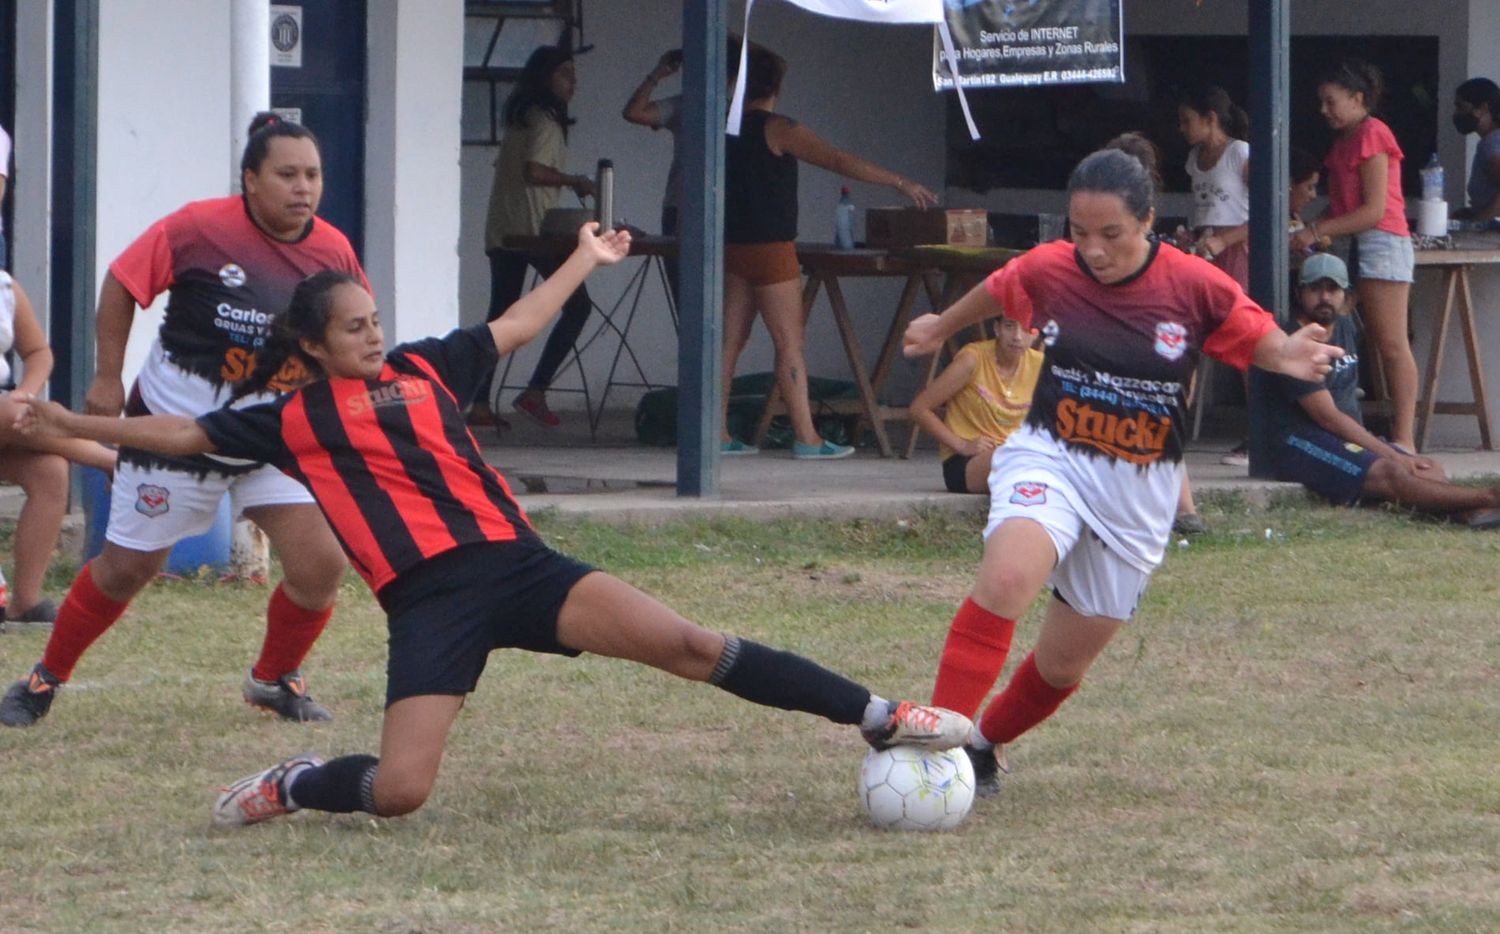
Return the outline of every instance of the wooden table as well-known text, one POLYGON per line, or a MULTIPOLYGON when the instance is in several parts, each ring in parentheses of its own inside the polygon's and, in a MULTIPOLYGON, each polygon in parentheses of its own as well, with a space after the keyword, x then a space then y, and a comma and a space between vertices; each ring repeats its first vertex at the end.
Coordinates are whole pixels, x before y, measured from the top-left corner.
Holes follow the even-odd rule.
POLYGON ((1436 321, 1421 398, 1418 406, 1416 440, 1419 450, 1426 449, 1432 414, 1474 415, 1477 419, 1483 450, 1494 450, 1492 439, 1479 340, 1476 326, 1469 272, 1479 265, 1500 265, 1500 244, 1492 238, 1464 238, 1460 236, 1454 238, 1460 248, 1452 250, 1422 250, 1415 253, 1416 268, 1440 270, 1444 275, 1444 298, 1436 321), (1438 401, 1437 394, 1449 330, 1456 305, 1459 313, 1458 319, 1467 359, 1472 395, 1472 402, 1438 401))

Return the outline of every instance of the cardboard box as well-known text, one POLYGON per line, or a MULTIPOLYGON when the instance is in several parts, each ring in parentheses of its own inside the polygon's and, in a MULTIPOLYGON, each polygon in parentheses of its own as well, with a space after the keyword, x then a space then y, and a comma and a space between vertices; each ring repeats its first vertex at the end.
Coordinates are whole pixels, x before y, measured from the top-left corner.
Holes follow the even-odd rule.
POLYGON ((902 208, 871 208, 866 211, 866 243, 871 248, 890 248, 931 244, 974 246, 987 246, 988 216, 984 209, 902 208))

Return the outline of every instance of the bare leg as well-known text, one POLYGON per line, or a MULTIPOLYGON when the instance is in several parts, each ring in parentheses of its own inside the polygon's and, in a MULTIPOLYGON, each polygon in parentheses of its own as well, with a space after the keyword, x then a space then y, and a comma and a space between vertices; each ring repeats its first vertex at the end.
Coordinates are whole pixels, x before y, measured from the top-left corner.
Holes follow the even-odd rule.
POLYGON ((597 572, 584 577, 572 588, 558 616, 557 639, 565 646, 603 656, 626 659, 654 667, 689 680, 707 681, 725 648, 725 636, 692 623, 654 598, 607 574, 597 572))
POLYGON ((1477 488, 1461 486, 1417 475, 1394 461, 1383 458, 1374 464, 1364 480, 1363 492, 1368 496, 1397 503, 1424 511, 1445 514, 1500 507, 1500 491, 1495 488, 1477 488))
POLYGON ((1020 619, 1035 601, 1057 561, 1057 554, 1050 536, 1039 523, 1026 519, 1008 519, 993 532, 986 542, 978 575, 971 595, 975 602, 990 612, 1008 619, 1020 619))
POLYGON ((325 609, 333 605, 348 562, 339 544, 318 507, 311 504, 284 505, 255 507, 245 510, 245 516, 262 529, 281 558, 284 572, 283 587, 288 598, 301 607, 311 610, 325 609))
POLYGON ((775 369, 776 379, 788 411, 796 441, 808 445, 819 446, 823 442, 812 422, 805 355, 805 324, 803 317, 800 279, 792 280, 755 288, 756 301, 775 346, 775 369))
POLYGON ((57 455, 17 448, 0 451, 0 480, 21 486, 27 497, 18 518, 13 542, 15 569, 10 605, 20 614, 33 607, 42 599, 42 585, 50 558, 56 546, 67 503, 68 483, 67 462, 57 455))
POLYGON ((1123 625, 1122 619, 1084 616, 1056 598, 1049 605, 1034 652, 1038 674, 1053 688, 1069 688, 1081 682, 1087 670, 1123 625))
POLYGON ((989 493, 988 479, 993 457, 992 453, 988 455, 981 455, 970 458, 965 467, 965 486, 968 492, 975 493, 989 493))
POLYGON ((458 695, 423 695, 402 699, 386 709, 383 724, 380 758, 373 785, 373 794, 378 814, 382 816, 399 816, 416 810, 426 801, 436 781, 450 729, 466 698, 458 695))
POLYGON ((732 441, 728 428, 728 407, 733 379, 739 357, 748 342, 755 317, 755 294, 748 281, 726 270, 724 277, 725 296, 723 313, 724 347, 722 364, 721 423, 721 441, 732 441))
POLYGON ((1409 298, 1410 284, 1382 280, 1362 279, 1357 286, 1363 319, 1368 329, 1372 345, 1380 357, 1390 388, 1393 413, 1392 441, 1415 451, 1414 429, 1418 376, 1418 370, 1408 337, 1409 298))

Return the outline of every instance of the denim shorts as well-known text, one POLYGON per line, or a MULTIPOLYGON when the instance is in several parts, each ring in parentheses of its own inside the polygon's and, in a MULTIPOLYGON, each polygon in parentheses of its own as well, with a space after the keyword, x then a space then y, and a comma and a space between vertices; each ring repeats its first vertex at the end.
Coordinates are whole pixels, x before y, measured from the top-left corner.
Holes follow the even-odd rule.
POLYGON ((1383 230, 1373 229, 1357 234, 1358 272, 1357 279, 1365 279, 1409 283, 1414 282, 1414 246, 1410 236, 1397 235, 1383 230))

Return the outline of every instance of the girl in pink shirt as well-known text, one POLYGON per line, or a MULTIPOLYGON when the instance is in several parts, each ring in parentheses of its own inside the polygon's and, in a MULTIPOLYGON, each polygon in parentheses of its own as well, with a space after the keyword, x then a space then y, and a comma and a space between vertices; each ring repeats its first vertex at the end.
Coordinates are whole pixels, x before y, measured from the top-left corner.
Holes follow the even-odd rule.
POLYGON ((1349 59, 1320 80, 1318 88, 1321 113, 1338 136, 1325 159, 1331 201, 1325 215, 1292 236, 1293 250, 1302 250, 1322 237, 1353 236, 1358 260, 1357 293, 1367 331, 1387 377, 1393 409, 1391 439, 1395 446, 1415 451, 1414 430, 1418 372, 1408 338, 1408 300, 1414 269, 1414 253, 1400 183, 1400 164, 1404 156, 1389 126, 1372 115, 1379 102, 1383 86, 1379 70, 1368 63, 1349 59))

